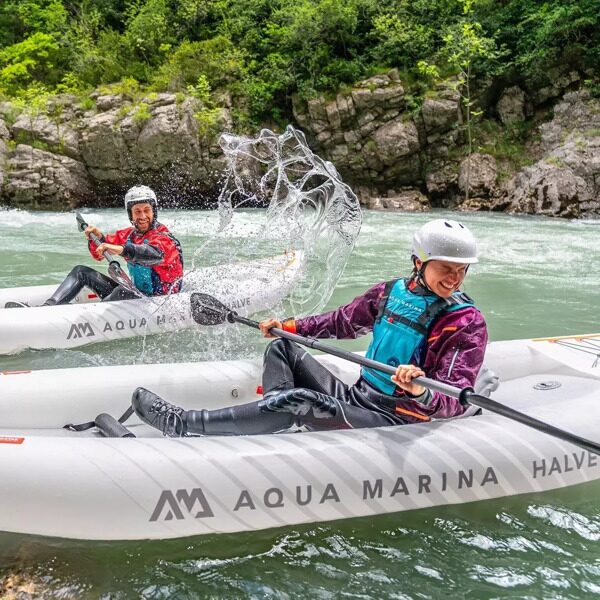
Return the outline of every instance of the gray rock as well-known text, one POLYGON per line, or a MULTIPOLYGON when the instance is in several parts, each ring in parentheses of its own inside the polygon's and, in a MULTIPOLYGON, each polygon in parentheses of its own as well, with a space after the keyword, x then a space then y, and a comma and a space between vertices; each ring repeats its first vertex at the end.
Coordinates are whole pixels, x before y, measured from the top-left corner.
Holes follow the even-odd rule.
POLYGON ((582 213, 582 205, 593 202, 595 197, 584 179, 574 174, 570 169, 550 164, 543 160, 530 167, 527 167, 518 173, 511 185, 512 191, 509 200, 508 212, 520 212, 561 217, 579 217, 582 213))
POLYGON ((570 86, 581 80, 581 75, 575 71, 562 71, 556 68, 547 73, 547 78, 550 83, 548 85, 531 90, 535 104, 540 104, 552 99, 560 97, 570 86))
POLYGON ((430 98, 426 98, 422 106, 421 111, 426 132, 429 135, 435 132, 444 132, 456 126, 460 123, 460 117, 459 102, 454 100, 449 100, 430 98))
POLYGON ((431 206, 428 198, 423 193, 416 189, 408 189, 393 195, 388 192, 388 197, 382 200, 383 206, 388 209, 392 209, 411 212, 425 212, 430 210, 431 206))
POLYGON ((325 107, 325 111, 327 115, 327 119, 330 126, 334 129, 339 129, 341 125, 341 120, 339 112, 336 101, 328 103, 325 107))
POLYGON ((56 208, 68 206, 74 207, 87 202, 94 196, 93 189, 84 165, 73 159, 37 149, 20 143, 16 148, 14 153, 8 160, 2 193, 10 204, 32 208, 56 208))
POLYGON ((0 197, 1 195, 4 181, 6 173, 6 164, 8 160, 8 148, 4 140, 0 137, 0 197))
POLYGON ((505 89, 497 103, 496 108, 500 121, 505 125, 525 120, 525 94, 523 90, 517 86, 515 86, 505 89))
POLYGON ((123 94, 105 95, 96 95, 98 96, 92 94, 96 104, 97 109, 101 111, 108 111, 113 110, 120 107, 124 104, 130 99, 123 94))
POLYGON ((456 165, 451 163, 443 163, 435 162, 430 165, 430 169, 425 178, 425 182, 427 191, 431 196, 444 197, 449 197, 456 190, 458 183, 458 174, 456 165))
POLYGON ((6 140, 10 139, 10 132, 3 119, 0 119, 0 140, 6 140))
POLYGON ((418 152, 420 150, 418 132, 414 122, 397 119, 383 125, 375 131, 372 137, 376 147, 376 151, 383 164, 389 166, 393 165, 399 158, 418 152))
POLYGON ((25 110, 17 119, 11 127, 11 131, 14 138, 22 143, 31 144, 38 143, 54 153, 65 155, 79 161, 81 157, 79 146, 79 135, 69 122, 64 122, 62 118, 52 119, 47 114, 33 114, 25 110))
POLYGON ((471 196, 476 196, 489 197, 494 191, 496 187, 497 173, 496 159, 490 155, 477 153, 473 153, 469 158, 463 160, 460 165, 458 183, 460 191, 471 196))

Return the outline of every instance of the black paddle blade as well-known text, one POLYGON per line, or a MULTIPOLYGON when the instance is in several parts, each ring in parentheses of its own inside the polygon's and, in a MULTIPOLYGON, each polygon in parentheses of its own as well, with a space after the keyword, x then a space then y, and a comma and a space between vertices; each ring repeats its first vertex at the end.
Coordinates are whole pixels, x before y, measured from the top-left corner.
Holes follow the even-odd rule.
POLYGON ((221 324, 229 320, 228 317, 231 311, 221 302, 212 296, 203 293, 195 292, 191 294, 191 310, 193 318, 197 324, 211 326, 221 324))
POLYGON ((130 291, 134 293, 137 297, 142 297, 142 293, 135 287, 133 283, 130 279, 122 270, 116 261, 112 261, 109 265, 108 270, 108 274, 111 279, 121 286, 130 291))

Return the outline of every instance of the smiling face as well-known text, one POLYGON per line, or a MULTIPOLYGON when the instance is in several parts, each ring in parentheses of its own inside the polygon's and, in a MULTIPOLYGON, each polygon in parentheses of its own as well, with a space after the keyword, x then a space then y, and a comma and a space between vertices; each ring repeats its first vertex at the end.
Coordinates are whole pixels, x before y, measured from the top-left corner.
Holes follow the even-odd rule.
POLYGON ((148 203, 140 203, 134 205, 131 210, 131 216, 134 225, 139 232, 144 233, 148 231, 153 221, 154 217, 152 206, 148 203))
MULTIPOLYGON (((433 260, 428 261, 423 274, 423 278, 428 288, 437 295, 443 298, 449 298, 453 293, 459 289, 466 275, 468 264, 456 263, 447 261, 433 260)), ((423 262, 417 259, 415 262, 418 269, 422 268, 423 262)))

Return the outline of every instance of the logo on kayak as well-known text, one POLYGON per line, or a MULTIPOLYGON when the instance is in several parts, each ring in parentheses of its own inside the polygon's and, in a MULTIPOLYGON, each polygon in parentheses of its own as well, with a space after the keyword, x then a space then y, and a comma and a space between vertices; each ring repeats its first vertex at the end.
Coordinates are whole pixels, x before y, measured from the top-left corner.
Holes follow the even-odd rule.
POLYGON ((249 306, 251 301, 250 297, 245 297, 247 298, 239 298, 233 299, 229 304, 228 302, 227 306, 230 310, 234 310, 242 308, 246 306, 249 306))
POLYGON ((85 322, 83 323, 76 323, 72 324, 68 334, 67 339, 74 339, 84 337, 88 337, 95 336, 95 333, 90 323, 85 322))
POLYGON ((208 503, 201 488, 195 488, 188 492, 186 489, 179 489, 174 493, 169 490, 164 490, 161 494, 154 510, 149 520, 152 522, 156 521, 165 513, 162 520, 169 521, 174 518, 180 520, 185 519, 184 510, 195 518, 212 517, 214 516, 213 512, 208 503), (196 507, 200 509, 194 514, 196 507))

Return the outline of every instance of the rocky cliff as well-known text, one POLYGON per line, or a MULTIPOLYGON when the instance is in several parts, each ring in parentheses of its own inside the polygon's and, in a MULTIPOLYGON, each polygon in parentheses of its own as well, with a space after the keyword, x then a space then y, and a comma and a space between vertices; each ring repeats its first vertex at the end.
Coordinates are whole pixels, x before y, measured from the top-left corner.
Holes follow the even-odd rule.
MULTIPOLYGON (((295 97, 293 104, 294 117, 319 155, 333 162, 367 207, 421 211, 437 205, 467 210, 497 210, 571 217, 600 214, 600 102, 582 90, 563 92, 580 86, 576 74, 557 76, 554 87, 537 91, 508 86, 487 107, 484 123, 495 125, 496 136, 528 123, 529 135, 520 150, 530 163, 517 169, 500 155, 478 150, 466 158, 464 116, 461 99, 453 80, 439 84, 420 100, 408 92, 395 70, 362 81, 332 97, 321 97, 305 102, 295 97)), ((116 203, 128 186, 140 182, 155 186, 162 197, 174 205, 199 206, 216 197, 225 162, 218 141, 218 132, 231 130, 230 104, 225 97, 222 108, 207 110, 197 98, 171 94, 155 94, 134 98, 125 94, 98 94, 92 94, 93 105, 80 106, 78 98, 65 96, 53 99, 42 111, 0 103, 0 203, 10 206, 61 209, 87 204, 101 206, 116 203)))

